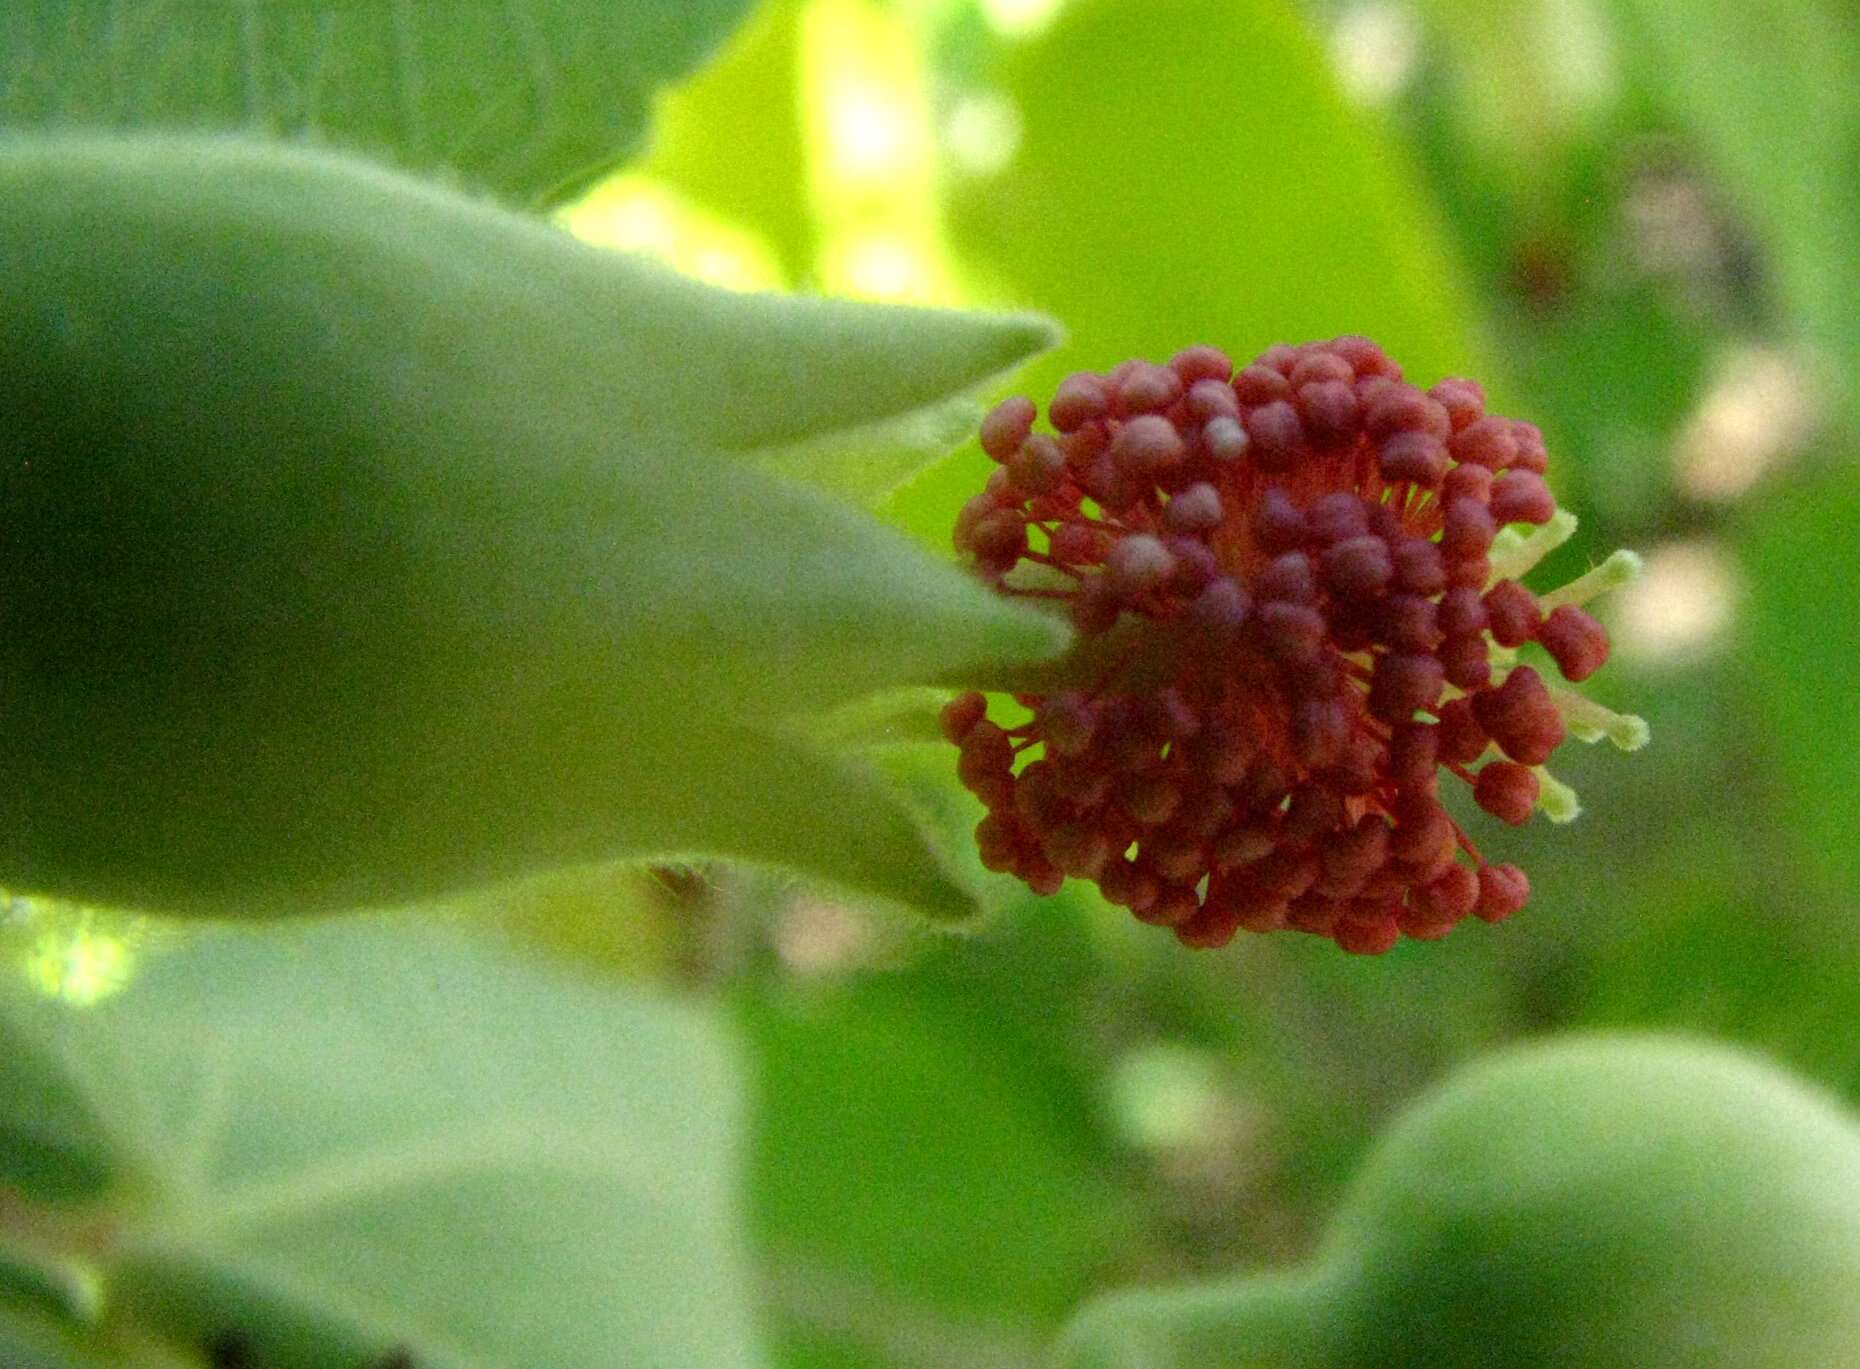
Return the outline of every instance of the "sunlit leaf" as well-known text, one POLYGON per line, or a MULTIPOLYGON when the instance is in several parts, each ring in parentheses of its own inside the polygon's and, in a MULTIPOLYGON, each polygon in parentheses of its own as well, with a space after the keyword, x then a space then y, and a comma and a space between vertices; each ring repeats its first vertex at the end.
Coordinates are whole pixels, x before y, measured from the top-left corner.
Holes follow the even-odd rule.
MULTIPOLYGON (((102 1153, 109 1181, 82 1211, 110 1233, 101 1247, 68 1252, 101 1280, 101 1312, 69 1328, 80 1348, 151 1343, 199 1353, 218 1336, 234 1335, 266 1369, 317 1369, 372 1362, 394 1347, 437 1369, 549 1366, 734 1369, 757 1365, 734 1197, 735 1074, 713 1021, 695 1008, 552 975, 459 937, 354 923, 217 937, 159 960, 129 992, 87 1011, 8 993, 0 1002, 1 1076, 29 1116, 75 1118, 61 1129, 102 1153), (22 1055, 47 1064, 22 1080, 22 1055)), ((0 1139, 0 1185, 21 1183, 19 1143, 0 1139)), ((0 1245, 20 1239, 18 1220, 0 1223, 0 1245)))
MULTIPOLYGON (((140 907, 248 911, 402 901, 544 868, 635 854, 671 793, 691 813, 734 773, 758 787, 740 725, 985 663, 1046 655, 1064 629, 1005 602, 860 513, 733 459, 868 426, 938 398, 1041 344, 1041 323, 722 292, 578 243, 553 229, 347 161, 233 142, 16 142, 0 162, 0 272, 14 283, 0 303, 1 414, 15 454, 5 471, 0 750, 11 768, 0 820, 0 879, 17 888, 140 907)), ((710 852, 784 858, 745 810, 741 827, 707 818, 710 852)), ((797 828, 786 862, 806 869, 810 845, 797 828)))
POLYGON ((0 16, 0 124, 59 127, 233 129, 298 137, 390 155, 404 165, 449 168, 524 200, 552 197, 631 151, 642 130, 653 89, 693 68, 747 8, 747 0, 524 0, 498 5, 424 5, 378 0, 127 5, 108 0, 14 0, 0 16))
MULTIPOLYGON (((1077 0, 1039 35, 1000 47, 976 83, 1009 103, 1021 129, 1015 155, 1001 172, 952 184, 952 245, 1003 301, 1053 311, 1067 326, 1072 344, 1031 368, 1017 385, 1044 401, 1067 370, 1104 369, 1134 355, 1161 361, 1191 343, 1214 343, 1244 362, 1271 343, 1367 332, 1425 382, 1477 367, 1464 322, 1469 301, 1409 162, 1369 114, 1347 107, 1305 22, 1278 0, 1077 0)), ((956 508, 983 483, 987 467, 977 448, 900 491, 888 508, 901 523, 940 545, 956 508)))

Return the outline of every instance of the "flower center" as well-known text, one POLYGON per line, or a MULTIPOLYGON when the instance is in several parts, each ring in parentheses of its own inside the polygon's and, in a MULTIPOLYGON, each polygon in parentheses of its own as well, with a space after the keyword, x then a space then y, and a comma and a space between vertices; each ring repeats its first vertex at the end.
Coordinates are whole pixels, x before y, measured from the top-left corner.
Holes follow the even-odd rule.
POLYGON ((1573 817, 1573 797, 1542 768, 1570 731, 1638 746, 1646 728, 1546 682, 1514 649, 1536 641, 1572 683, 1606 662, 1608 635, 1579 605, 1635 568, 1625 553, 1575 584, 1540 598, 1517 580, 1574 528, 1546 485, 1547 454, 1536 427, 1488 414, 1477 383, 1450 379, 1422 393, 1372 341, 1343 339, 1271 350, 1238 373, 1216 348, 1192 347, 1164 366, 1129 361, 1107 375, 1071 375, 1047 406, 1052 432, 1036 432, 1033 402, 1010 398, 984 420, 981 443, 1001 467, 957 518, 956 545, 1002 593, 1063 605, 1084 637, 1068 687, 1016 696, 1032 717, 1007 729, 988 721, 981 695, 964 695, 944 715, 964 780, 990 809, 976 832, 985 863, 1050 893, 1069 875, 1095 881, 1108 899, 1198 947, 1287 927, 1331 937, 1349 951, 1383 952, 1402 936, 1434 940, 1470 914, 1497 922, 1524 905, 1530 885, 1517 866, 1488 864, 1439 799, 1442 772, 1469 784, 1478 806, 1515 825, 1539 808, 1573 817))

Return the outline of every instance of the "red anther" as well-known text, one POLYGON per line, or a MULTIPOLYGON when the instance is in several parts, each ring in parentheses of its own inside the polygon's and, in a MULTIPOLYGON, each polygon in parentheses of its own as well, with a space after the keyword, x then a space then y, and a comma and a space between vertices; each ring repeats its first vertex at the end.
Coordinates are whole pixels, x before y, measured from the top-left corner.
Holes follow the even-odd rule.
POLYGON ((1138 724, 1146 734, 1163 743, 1185 741, 1200 729, 1201 718, 1193 705, 1175 687, 1166 687, 1138 702, 1138 724))
POLYGON ((1219 871, 1227 871, 1256 862, 1272 851, 1277 846, 1278 836, 1273 828, 1257 823, 1251 823, 1229 827, 1212 838, 1211 852, 1215 869, 1219 871))
POLYGON ((1103 421, 1092 421, 1061 437, 1061 446, 1066 455, 1069 468, 1075 472, 1082 472, 1092 467, 1107 451, 1111 437, 1110 429, 1103 421))
POLYGON ((1392 653, 1380 657, 1375 664, 1367 705, 1369 713, 1379 720, 1392 725, 1409 722, 1417 711, 1432 708, 1438 699, 1445 682, 1444 670, 1435 656, 1415 653, 1392 653))
POLYGON ((1117 378, 1113 391, 1113 409, 1126 415, 1153 414, 1166 410, 1182 396, 1184 386, 1182 378, 1170 368, 1140 363, 1117 378))
POLYGON ((1283 373, 1269 367, 1256 364, 1245 368, 1233 379, 1232 386, 1239 400, 1248 405, 1265 405, 1289 399, 1294 394, 1291 386, 1283 373))
POLYGON ((1491 675, 1488 641, 1482 633, 1445 638, 1435 653, 1442 664, 1449 683, 1462 690, 1476 690, 1488 685, 1491 675))
POLYGON ((1310 841, 1335 830, 1345 817, 1343 797, 1322 783, 1313 782, 1300 785, 1293 790, 1281 822, 1280 833, 1283 840, 1294 842, 1310 841))
POLYGON ((980 427, 980 441, 984 451, 996 462, 1006 462, 1031 433, 1037 410, 1032 400, 1023 396, 1015 396, 1004 400, 989 412, 980 427))
POLYGON ((1334 595, 1345 601, 1366 602, 1379 598, 1386 593, 1393 579, 1393 561, 1386 542, 1370 533, 1346 539, 1333 546, 1323 555, 1324 579, 1334 595))
POLYGON ((1555 498, 1542 476, 1528 471, 1512 470, 1494 484, 1489 505, 1493 516, 1499 523, 1525 523, 1539 525, 1546 523, 1554 516, 1557 508, 1555 498))
POLYGON ((1040 432, 1029 400, 999 404, 986 421, 983 444, 1002 465, 958 517, 957 546, 1001 593, 1059 601, 1084 634, 1110 634, 1079 653, 1065 692, 1016 694, 1032 718, 1009 734, 988 721, 980 694, 951 700, 941 725, 960 750, 958 773, 993 814, 978 832, 986 863, 1048 893, 1068 875, 1095 880, 1108 898, 1197 945, 1291 926, 1365 951, 1444 934, 1471 909, 1508 912, 1522 876, 1459 864, 1465 840, 1440 800, 1443 782, 1470 782, 1477 802, 1512 822, 1529 815, 1530 770, 1564 735, 1555 700, 1527 667, 1492 688, 1491 651, 1538 635, 1573 679, 1599 667, 1608 650, 1601 627, 1572 607, 1539 622, 1536 596, 1513 581, 1492 584, 1490 549, 1499 522, 1542 522, 1554 513, 1535 429, 1488 416, 1477 384, 1453 379, 1422 395, 1371 342, 1351 338, 1270 350, 1236 377, 1225 353, 1190 347, 1161 368, 1142 361, 1067 378, 1048 410, 1053 432, 1040 432))
POLYGON ((1126 600, 1162 586, 1176 570, 1176 560, 1159 538, 1149 534, 1135 534, 1122 539, 1114 545, 1105 560, 1105 576, 1113 592, 1126 600))
POLYGON ((1210 457, 1219 464, 1230 466, 1240 462, 1250 450, 1250 439, 1238 419, 1222 415, 1208 421, 1202 431, 1202 445, 1210 457))
POLYGON ((975 836, 981 861, 985 868, 998 873, 1007 873, 1013 870, 1018 860, 1022 836, 1018 823, 1009 813, 989 812, 975 827, 975 836))
POLYGON ((1303 546, 1310 536, 1309 520, 1305 512, 1298 507, 1284 490, 1275 486, 1267 489, 1261 496, 1251 518, 1252 537, 1262 550, 1269 554, 1293 551, 1303 546))
POLYGON ((1438 724, 1435 730, 1441 763, 1465 766, 1478 759, 1487 749, 1490 738, 1474 712, 1471 695, 1452 700, 1442 705, 1438 711, 1438 724))
POLYGON ((1014 788, 1014 812, 1031 832, 1039 834, 1054 830, 1074 817, 1074 806, 1060 790, 1052 762, 1041 760, 1028 765, 1017 777, 1014 788))
POLYGON ((1189 620, 1196 630, 1198 638, 1205 642, 1211 653, 1218 654, 1230 651, 1239 643, 1241 632, 1251 615, 1252 607, 1250 596, 1233 577, 1222 576, 1209 582, 1194 601, 1189 611, 1189 620))
POLYGON ((1236 884, 1267 893, 1276 899, 1288 900, 1296 898, 1312 888, 1322 874, 1321 862, 1312 850, 1280 845, 1260 859, 1234 872, 1236 884))
POLYGON ((1610 638, 1602 624, 1581 608, 1571 605, 1562 605, 1554 610, 1543 622, 1538 632, 1538 639, 1553 658, 1564 677, 1572 682, 1584 681, 1606 663, 1610 652, 1610 638))
POLYGON ((1495 761, 1487 764, 1478 772, 1474 788, 1474 799, 1480 807, 1509 824, 1522 825, 1530 820, 1541 790, 1537 775, 1529 767, 1508 761, 1495 761))
POLYGON ((1509 864, 1483 866, 1478 872, 1479 896, 1473 912, 1488 923, 1503 921, 1523 908, 1529 900, 1530 884, 1527 876, 1518 866, 1509 864))
POLYGON ((1441 631, 1448 637, 1461 637, 1485 631, 1489 623, 1489 613, 1482 595, 1470 588, 1452 588, 1439 599, 1438 621, 1441 631))
POLYGON ((1490 582, 1493 573, 1489 557, 1483 554, 1450 559, 1447 565, 1448 579, 1451 586, 1481 589, 1490 582))
POLYGON ((1434 488, 1450 473, 1447 449, 1438 437, 1428 432, 1416 430, 1401 430, 1384 439, 1378 448, 1379 471, 1383 479, 1390 483, 1408 482, 1424 488, 1434 488))
POLYGON ((1387 760, 1387 746, 1365 731, 1354 731, 1341 751, 1319 774, 1319 778, 1338 792, 1348 797, 1357 797, 1369 794, 1383 783, 1387 760))
POLYGON ((1050 896, 1057 893, 1063 886, 1068 873, 1036 853, 1028 853, 1013 872, 1025 882, 1031 891, 1042 896, 1050 896))
POLYGON ((1471 695, 1474 713, 1489 735, 1511 759, 1526 765, 1540 765, 1546 762, 1566 737, 1564 720, 1537 671, 1527 665, 1514 668, 1500 687, 1471 695))
POLYGON ((1497 417, 1483 417, 1450 438, 1449 449, 1457 461, 1495 471, 1511 466, 1517 458, 1519 447, 1510 421, 1497 417))
POLYGON ((1425 538, 1409 536, 1397 541, 1391 549, 1395 576, 1395 587, 1400 590, 1425 597, 1437 596, 1448 587, 1446 567, 1438 545, 1425 538))
POLYGON ((1080 822, 1063 822, 1041 832, 1041 846, 1045 857, 1071 877, 1094 879, 1100 874, 1113 854, 1110 840, 1104 832, 1080 822))
POLYGON ((1170 360, 1169 365, 1185 385, 1191 387, 1200 382, 1211 381, 1225 385, 1234 372, 1233 362, 1226 352, 1210 345, 1196 345, 1180 351, 1170 360))
POLYGON ((1449 578, 1453 578, 1453 563, 1483 556, 1490 547, 1497 530, 1490 510, 1486 505, 1468 497, 1451 498, 1446 502, 1441 543, 1443 552, 1449 563, 1449 578))
POLYGON ((1395 433, 1408 431, 1429 433, 1438 438, 1446 438, 1452 430, 1446 412, 1441 406, 1413 386, 1399 384, 1382 390, 1367 406, 1364 417, 1364 428, 1374 438, 1385 439, 1395 433))
POLYGON ((1302 551, 1291 551, 1276 557, 1254 578, 1254 592, 1260 599, 1307 605, 1316 604, 1318 597, 1317 577, 1309 557, 1302 551))
POLYGON ((1092 574, 1082 578, 1072 601, 1072 617, 1074 625, 1080 633, 1086 636, 1093 636, 1106 632, 1115 625, 1121 613, 1120 599, 1103 574, 1092 574))
POLYGON ((1536 596, 1519 582, 1507 579, 1499 582, 1487 591, 1483 601, 1488 617, 1490 630, 1494 640, 1504 647, 1516 647, 1534 638, 1544 618, 1536 596))
POLYGON ((1239 909, 1210 904, 1201 908, 1192 918, 1175 927, 1175 934, 1183 945, 1198 949, 1218 949, 1229 944, 1240 929, 1241 914, 1239 909))
POLYGON ((1440 496, 1443 505, 1452 499, 1467 498, 1483 504, 1489 501, 1493 485, 1493 474, 1482 467, 1462 464, 1454 467, 1442 481, 1440 496))
POLYGON ((1299 464, 1306 454, 1306 438, 1301 420, 1290 402, 1275 401, 1253 409, 1245 415, 1244 426, 1250 440, 1251 459, 1259 470, 1268 474, 1284 474, 1299 464))
POLYGON ((1085 425, 1106 416, 1110 409, 1110 389, 1102 377, 1088 372, 1079 372, 1069 376, 1061 382, 1048 409, 1050 419, 1055 429, 1062 433, 1073 433, 1085 425))
POLYGON ((1030 495, 1047 495, 1058 489, 1066 477, 1067 465, 1064 453, 1055 439, 1046 434, 1036 434, 1028 437, 1007 460, 1007 470, 1014 490, 1030 495))
POLYGON ((987 706, 985 698, 979 691, 969 691, 958 695, 945 704, 939 714, 939 722, 942 733, 951 743, 960 745, 977 723, 986 716, 987 706))
POLYGON ((1463 378, 1449 378, 1432 387, 1428 394, 1447 411, 1453 429, 1457 434, 1484 416, 1486 397, 1483 387, 1476 381, 1463 378))
POLYGON ((1417 911, 1431 920, 1443 920, 1451 923, 1461 920, 1473 911, 1479 897, 1479 883, 1476 871, 1467 865, 1456 864, 1430 884, 1415 888, 1410 895, 1410 903, 1417 911))
POLYGON ((1298 660, 1310 656, 1321 647, 1326 633, 1326 623, 1321 613, 1308 606, 1280 600, 1272 600, 1256 607, 1254 621, 1261 643, 1268 655, 1278 661, 1298 660))
POLYGON ((1108 454, 1118 474, 1132 480, 1151 479, 1183 461, 1187 448, 1180 435, 1167 419, 1155 414, 1146 413, 1133 418, 1123 425, 1112 440, 1108 454))
POLYGON ((1328 345, 1330 351, 1350 364, 1358 377, 1379 376, 1399 381, 1402 374, 1401 368, 1372 339, 1359 335, 1345 335, 1334 340, 1328 345))
POLYGON ((997 724, 984 720, 973 725, 960 745, 958 776, 961 782, 991 807, 999 806, 988 799, 1001 796, 1000 786, 1005 782, 1011 783, 1011 772, 1014 756, 1012 742, 997 724))
POLYGON ((1548 464, 1547 452, 1542 433, 1536 425, 1526 422, 1514 420, 1511 425, 1511 431, 1517 447, 1516 454, 1510 463, 1511 468, 1541 474, 1546 472, 1548 464))
POLYGON ((1164 545, 1176 559, 1175 570, 1165 588, 1173 594, 1184 596, 1196 595, 1221 573, 1221 561, 1203 539, 1207 534, 1170 533, 1164 537, 1164 545))
POLYGON ((1207 783, 1222 786, 1238 785, 1245 780, 1257 754, 1257 745, 1243 725, 1229 718, 1218 717, 1205 725, 1185 746, 1189 767, 1207 783))
POLYGON ((1340 698, 1308 698, 1298 702, 1293 711, 1290 734, 1294 754, 1307 768, 1320 769, 1333 763, 1344 749, 1350 735, 1351 716, 1340 698))
POLYGON ((1439 731, 1435 725, 1422 722, 1403 722, 1392 727, 1389 747, 1388 774, 1398 785, 1415 786, 1431 780, 1440 764, 1439 749, 1439 731))
POLYGON ((1318 850, 1322 872, 1319 889, 1334 897, 1353 897, 1388 859, 1390 830, 1386 819, 1374 814, 1365 814, 1350 827, 1331 832, 1318 843, 1318 850))
POLYGON ((1392 949, 1400 939, 1401 931, 1394 916, 1386 915, 1373 918, 1360 917, 1353 911, 1337 920, 1333 934, 1336 944, 1343 950, 1352 954, 1371 956, 1381 955, 1392 949))
POLYGON ((1084 755, 1096 734, 1099 710, 1085 695, 1075 692, 1066 692, 1054 696, 1041 707, 1038 714, 1041 729, 1049 750, 1060 756, 1074 757, 1084 755))
POLYGON ((1138 874, 1136 867, 1123 858, 1108 861, 1099 878, 1099 889, 1105 900, 1115 906, 1130 908, 1138 874))
POLYGON ((973 550, 972 540, 976 526, 984 519, 999 511, 999 506, 991 495, 984 493, 972 497, 962 506, 954 525, 952 541, 956 551, 967 554, 973 550))
POLYGON ((1402 652, 1431 652, 1440 644, 1444 635, 1439 625, 1439 604, 1415 593, 1391 593, 1375 608, 1373 624, 1374 640, 1402 652))
POLYGON ((998 509, 977 522, 969 536, 969 548, 984 568, 1004 572, 1016 563, 1028 548, 1027 527, 1022 515, 1010 510, 998 509))
POLYGON ((1218 379, 1198 379, 1191 385, 1185 398, 1185 411, 1196 423, 1204 424, 1221 417, 1237 419, 1240 413, 1239 402, 1231 386, 1218 379))
POLYGON ((1395 914, 1397 925, 1402 935, 1412 940, 1427 942, 1439 940, 1449 935, 1457 924, 1454 920, 1447 919, 1428 913, 1409 903, 1398 908, 1395 914))
POLYGON ((1347 903, 1313 890, 1283 906, 1285 923, 1301 932, 1329 938, 1347 909, 1347 903))
POLYGON ((1298 404, 1304 415, 1306 426, 1313 441, 1319 446, 1333 447, 1355 437, 1358 431, 1359 407, 1354 391, 1348 383, 1336 379, 1300 385, 1296 393, 1298 404))
POLYGON ((1172 831, 1160 830, 1143 836, 1138 848, 1140 862, 1166 883, 1192 882, 1206 871, 1208 863, 1205 845, 1172 831))
POLYGON ((1200 910, 1193 891, 1176 886, 1165 885, 1160 887, 1157 895, 1142 912, 1136 914, 1139 920, 1151 925, 1178 928, 1194 919, 1200 910))
POLYGON ((1172 827, 1187 837, 1202 843, 1210 842, 1235 819, 1234 803, 1219 789, 1195 788, 1184 796, 1182 803, 1172 822, 1172 827))
POLYGON ((1205 534, 1220 526, 1224 518, 1225 510, 1220 494, 1212 483, 1198 482, 1183 489, 1170 500, 1164 510, 1164 522, 1172 531, 1188 534, 1205 534))
POLYGON ((1049 553, 1053 559, 1067 564, 1080 565, 1101 561, 1110 548, 1111 538, 1102 530, 1083 523, 1066 523, 1055 529, 1049 538, 1049 553))
POLYGON ((1356 378, 1354 369, 1347 360, 1327 349, 1305 350, 1293 364, 1287 374, 1288 379, 1295 389, 1318 383, 1340 383, 1352 386, 1356 378))
POLYGON ((1316 500, 1307 511, 1309 538, 1326 546, 1369 533, 1369 511, 1363 500, 1352 491, 1335 491, 1316 500))

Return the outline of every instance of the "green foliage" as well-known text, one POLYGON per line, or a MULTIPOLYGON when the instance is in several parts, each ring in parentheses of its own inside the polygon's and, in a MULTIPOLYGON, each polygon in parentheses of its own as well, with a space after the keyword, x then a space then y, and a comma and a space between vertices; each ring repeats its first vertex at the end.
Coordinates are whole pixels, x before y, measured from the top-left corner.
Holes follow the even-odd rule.
POLYGON ((1381 1366, 1670 1366, 1674 1369, 1848 1363, 1860 1349, 1860 1322, 1849 1294, 1860 1271, 1860 1193, 1851 1180, 1860 1155, 1860 1128, 1822 1096, 1766 1063, 1719 1047, 1672 1039, 1596 1037, 1523 1048, 1466 1068, 1399 1120, 1362 1168, 1310 1271, 1251 1283, 1121 1295, 1081 1315, 1059 1359, 1070 1369, 1132 1365, 1381 1366))
POLYGON ((653 88, 690 70, 742 13, 748 0, 635 0, 590 6, 577 0, 524 0, 502 5, 409 5, 390 0, 351 0, 343 4, 264 3, 123 6, 110 0, 19 0, 0 19, 0 122, 18 127, 215 128, 331 142, 389 156, 407 166, 455 171, 518 199, 556 199, 612 163, 639 141, 653 88))
POLYGON ((750 733, 747 724, 990 659, 1050 652, 1060 630, 993 597, 845 508, 751 470, 746 455, 817 473, 848 432, 900 426, 1048 339, 1039 323, 725 294, 574 243, 554 230, 348 162, 239 142, 89 140, 15 144, 0 161, 0 270, 18 281, 0 314, 0 344, 14 379, 0 403, 17 458, 6 473, 8 696, 0 748, 16 770, 2 870, 12 884, 136 906, 241 912, 403 901, 554 865, 638 854, 774 855, 834 880, 947 912, 962 905, 894 804, 839 764, 750 733), (878 815, 867 847, 828 815, 863 809, 878 815), (794 841, 786 813, 818 808, 823 826, 794 841))
MULTIPOLYGON (((0 902, 0 1362, 23 1369, 205 1369, 211 1338, 236 1327, 256 1369, 365 1369, 396 1345, 430 1365, 1033 1369, 1081 1302, 1059 1357, 1071 1366, 1842 1363, 1852 1361, 1853 1124, 1799 1085, 1714 1047, 1572 1043, 1466 1064, 1513 1037, 1585 1026, 1685 1028, 1761 1048, 1853 1104, 1860 1099, 1852 692, 1856 314, 1860 187, 1850 4, 1437 0, 1396 7, 1327 0, 836 0, 118 5, 24 0, 0 13, 0 885, 80 903, 0 902), (1071 889, 1044 900, 980 869, 969 833, 979 813, 935 731, 944 685, 1024 681, 1066 633, 983 592, 937 554, 989 466, 967 437, 982 399, 1205 340, 1232 351, 1360 330, 1421 378, 1478 375, 1501 410, 1545 427, 1558 495, 1584 519, 1548 580, 1619 544, 1649 551, 1655 581, 1622 614, 1600 696, 1647 712, 1658 740, 1631 764, 1574 756, 1585 818, 1553 833, 1467 820, 1482 850, 1528 868, 1536 894, 1522 917, 1365 963, 1283 936, 1200 957, 1071 889), (630 152, 627 177, 738 234, 783 283, 863 289, 893 303, 720 292, 473 198, 550 205, 630 152), (122 936, 81 900, 237 915, 444 898, 394 921, 122 936), (953 920, 989 908, 976 936, 932 935, 864 907, 874 900, 953 920), (512 957, 513 939, 607 976, 599 985, 512 957), (131 988, 84 1011, 42 997, 104 992, 141 955, 131 988), (902 269, 861 283, 843 264, 861 246, 902 269)), ((684 221, 642 239, 699 271, 709 245, 684 221)))
MULTIPOLYGON (((8 1093, 0 1172, 14 1209, 0 1261, 43 1265, 84 1292, 63 1335, 71 1355, 152 1367, 236 1332, 258 1363, 278 1369, 325 1369, 403 1348, 433 1367, 531 1363, 747 1369, 761 1361, 754 1349, 737 1221, 735 1069, 716 1025, 701 1008, 550 975, 460 937, 401 925, 336 924, 214 937, 152 964, 132 991, 89 1011, 31 998, 13 984, 0 999, 8 1093), (43 1180, 46 1147, 70 1166, 97 1171, 88 1192, 51 1191, 43 1180)), ((34 1322, 8 1312, 9 1334, 34 1337, 34 1322)))

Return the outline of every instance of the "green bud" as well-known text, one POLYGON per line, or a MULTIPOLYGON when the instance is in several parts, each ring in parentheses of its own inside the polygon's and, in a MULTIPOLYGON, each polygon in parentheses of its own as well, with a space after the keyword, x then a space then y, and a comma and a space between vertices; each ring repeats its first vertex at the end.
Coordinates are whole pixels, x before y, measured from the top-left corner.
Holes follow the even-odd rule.
POLYGON ((1828 1099, 1765 1062, 1718 1045, 1675 1039, 1595 1036, 1521 1047, 1468 1067, 1402 1117, 1369 1157, 1308 1270, 1221 1285, 1120 1295, 1089 1308, 1069 1332, 1061 1362, 1076 1369, 1209 1365, 1312 1369, 1484 1369, 1773 1369, 1860 1364, 1860 1128, 1828 1099))
POLYGON ((958 903, 908 822, 869 783, 831 771, 763 728, 784 715, 984 661, 1038 658, 1063 641, 1063 630, 990 594, 856 511, 756 469, 756 456, 943 401, 1051 340, 1038 322, 720 292, 575 241, 544 223, 344 157, 233 139, 0 139, 0 885, 97 902, 204 912, 272 912, 405 901, 556 866, 628 855, 741 854, 794 863, 895 897, 958 903), (874 815, 867 844, 818 841, 803 792, 874 815))

